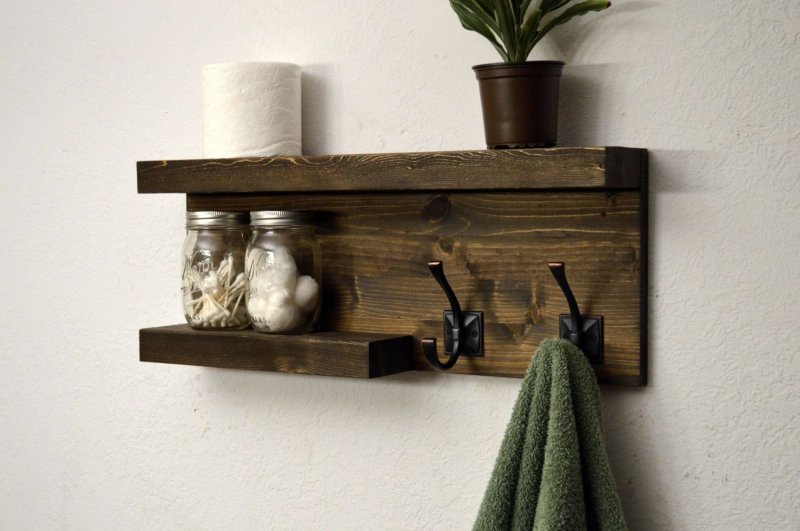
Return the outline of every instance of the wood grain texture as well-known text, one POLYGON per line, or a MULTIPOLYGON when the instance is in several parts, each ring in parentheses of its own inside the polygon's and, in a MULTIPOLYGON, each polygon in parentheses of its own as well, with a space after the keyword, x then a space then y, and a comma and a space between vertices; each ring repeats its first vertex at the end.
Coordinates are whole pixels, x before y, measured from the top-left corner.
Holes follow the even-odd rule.
POLYGON ((224 368, 363 378, 374 378, 410 370, 412 340, 411 336, 360 333, 333 332, 302 335, 267 335, 250 330, 238 331, 200 331, 191 329, 187 324, 140 330, 140 361, 224 368))
POLYGON ((602 315, 605 320, 605 362, 595 367, 600 382, 642 386, 645 382, 646 318, 646 192, 559 191, 515 192, 425 193, 399 193, 191 194, 187 196, 188 210, 310 209, 319 211, 319 233, 323 248, 324 274, 323 330, 414 335, 414 370, 431 370, 421 354, 420 339, 426 337, 442 338, 442 313, 448 302, 425 266, 430 260, 440 260, 464 310, 485 312, 485 357, 461 359, 452 372, 522 377, 540 340, 557 335, 559 314, 569 312, 565 300, 547 267, 549 261, 565 261, 567 274, 583 314, 602 315))
POLYGON ((647 156, 643 149, 612 147, 590 147, 586 148, 563 148, 350 155, 162 161, 137 162, 138 193, 246 193, 462 191, 574 189, 639 189, 641 161, 647 156))

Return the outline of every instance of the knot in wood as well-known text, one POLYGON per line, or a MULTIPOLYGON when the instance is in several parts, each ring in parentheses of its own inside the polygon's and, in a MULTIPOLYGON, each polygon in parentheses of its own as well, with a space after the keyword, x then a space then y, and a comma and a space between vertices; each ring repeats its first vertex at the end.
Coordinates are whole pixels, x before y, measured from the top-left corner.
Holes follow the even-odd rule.
POLYGON ((438 245, 441 250, 448 254, 452 254, 454 245, 452 239, 445 237, 440 237, 438 243, 438 245))
POLYGON ((451 208, 451 204, 448 197, 444 195, 439 195, 427 204, 422 210, 422 214, 425 219, 431 222, 439 222, 444 220, 448 215, 451 208))

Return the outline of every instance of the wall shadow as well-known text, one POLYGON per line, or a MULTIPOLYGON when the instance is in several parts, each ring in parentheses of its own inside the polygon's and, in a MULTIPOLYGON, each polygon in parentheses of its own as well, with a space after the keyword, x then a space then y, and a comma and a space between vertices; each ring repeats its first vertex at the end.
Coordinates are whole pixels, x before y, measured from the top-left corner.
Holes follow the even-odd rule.
POLYGON ((320 64, 303 65, 301 84, 302 114, 302 142, 304 155, 318 155, 328 153, 328 140, 330 136, 330 113, 329 102, 331 101, 330 92, 331 69, 328 65, 320 64))
POLYGON ((567 65, 564 68, 560 84, 558 146, 582 146, 601 145, 603 132, 609 130, 610 119, 607 114, 607 103, 613 87, 614 74, 623 66, 619 64, 567 65))
POLYGON ((695 177, 713 171, 707 167, 716 163, 712 153, 700 150, 662 149, 643 146, 633 142, 631 146, 649 148, 649 194, 648 269, 649 273, 648 302, 647 387, 638 388, 601 386, 606 442, 609 456, 629 529, 668 529, 674 526, 668 508, 665 504, 663 494, 671 488, 663 473, 663 455, 681 455, 682 449, 675 446, 682 438, 668 439, 662 431, 660 419, 662 411, 657 397, 669 394, 658 389, 662 381, 660 374, 671 369, 655 347, 667 345, 667 339, 655 336, 655 324, 665 317, 656 304, 656 286, 659 279, 655 277, 656 264, 671 257, 657 253, 657 230, 659 219, 668 218, 670 232, 681 232, 681 222, 694 223, 671 217, 665 210, 676 195, 707 194, 711 186, 695 177))

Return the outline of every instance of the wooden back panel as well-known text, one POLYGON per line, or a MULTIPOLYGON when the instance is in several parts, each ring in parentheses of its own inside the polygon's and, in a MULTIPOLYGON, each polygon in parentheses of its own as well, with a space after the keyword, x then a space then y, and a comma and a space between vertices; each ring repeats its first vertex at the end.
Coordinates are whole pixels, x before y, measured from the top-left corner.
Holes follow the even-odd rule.
POLYGON ((566 302, 547 266, 547 261, 563 261, 583 315, 602 315, 605 320, 605 362, 595 367, 600 382, 628 385, 646 384, 646 273, 647 200, 646 177, 639 190, 410 192, 392 193, 243 193, 187 194, 188 210, 312 209, 321 212, 319 234, 323 249, 324 273, 322 330, 414 335, 415 346, 414 369, 431 370, 421 353, 420 338, 437 337, 442 346, 442 311, 448 308, 447 300, 425 265, 432 260, 442 260, 448 278, 464 309, 485 312, 485 357, 461 359, 450 372, 522 377, 540 340, 557 335, 559 314, 568 313, 566 302))

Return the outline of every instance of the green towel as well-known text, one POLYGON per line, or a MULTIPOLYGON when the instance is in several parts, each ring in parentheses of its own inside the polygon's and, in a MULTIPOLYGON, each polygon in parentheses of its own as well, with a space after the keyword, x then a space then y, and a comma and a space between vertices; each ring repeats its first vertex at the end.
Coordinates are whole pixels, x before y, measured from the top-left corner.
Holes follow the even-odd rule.
POLYGON ((602 431, 599 390, 593 370, 581 351, 568 341, 549 339, 542 342, 528 369, 474 527, 475 531, 524 530, 578 530, 582 529, 625 530, 626 526, 607 455, 602 431))

